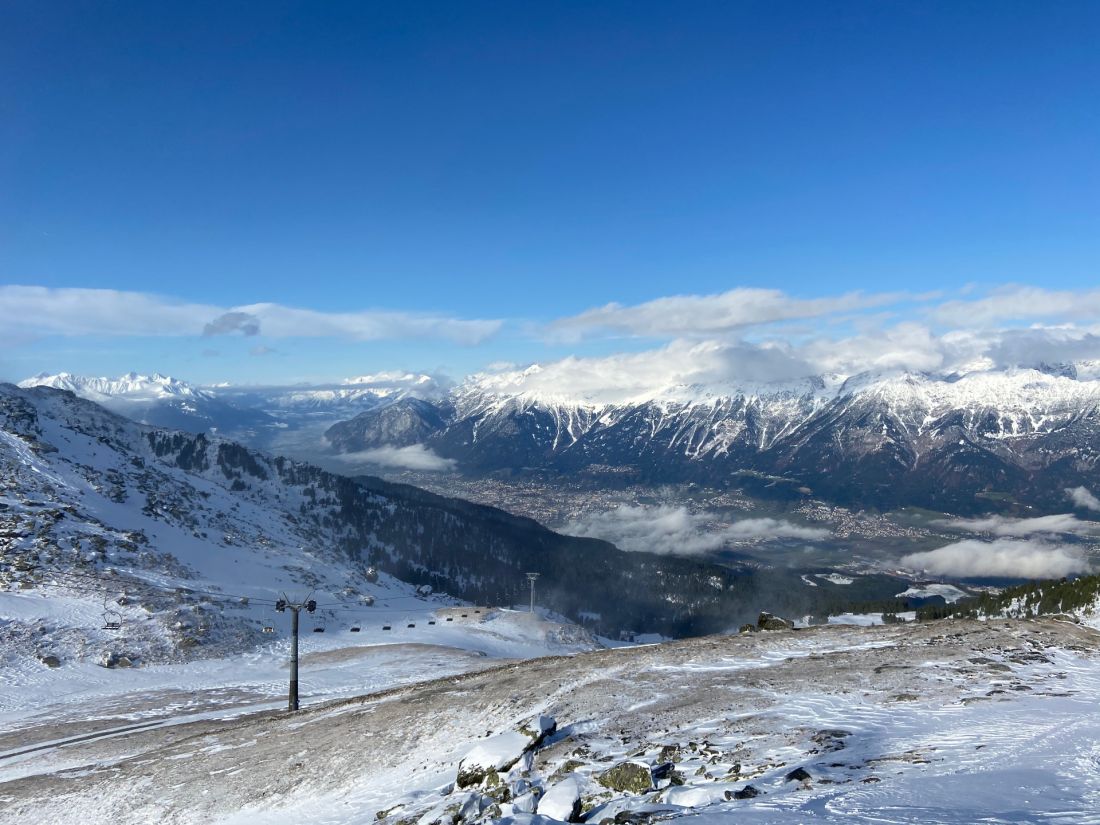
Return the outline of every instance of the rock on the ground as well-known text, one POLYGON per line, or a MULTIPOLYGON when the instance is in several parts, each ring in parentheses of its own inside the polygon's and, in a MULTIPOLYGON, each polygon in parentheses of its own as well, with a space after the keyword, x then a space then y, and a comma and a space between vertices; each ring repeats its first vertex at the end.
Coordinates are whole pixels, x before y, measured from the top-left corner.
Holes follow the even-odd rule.
POLYGON ((803 768, 800 767, 793 770, 786 775, 785 780, 787 782, 795 781, 804 782, 810 781, 813 777, 803 768))
POLYGON ((674 786, 667 789, 664 793, 664 801, 671 805, 686 807, 699 807, 726 800, 729 786, 712 784, 703 786, 674 786))
POLYGON ((460 762, 456 782, 460 789, 480 784, 492 770, 496 772, 507 770, 521 758, 531 741, 529 737, 517 731, 510 731, 490 737, 474 746, 460 762))
POLYGON ((540 815, 567 822, 578 822, 581 810, 581 780, 573 774, 550 787, 538 802, 537 811, 540 815))
POLYGON ((757 622, 757 628, 760 630, 787 630, 793 628, 793 624, 787 620, 766 612, 761 612, 757 622))
POLYGON ((537 747, 548 736, 552 735, 556 732, 557 726, 556 720, 552 717, 544 715, 540 715, 519 726, 518 731, 531 739, 531 747, 537 747))
POLYGON ((492 772, 506 771, 518 762, 525 753, 540 744, 546 736, 556 731, 556 720, 547 716, 540 716, 521 725, 517 729, 492 736, 474 746, 460 762, 456 781, 457 787, 462 788, 480 784, 492 772))
POLYGON ((725 797, 727 800, 734 799, 742 800, 755 798, 762 793, 751 784, 744 787, 744 788, 733 792, 727 791, 725 797))
POLYGON ((637 762, 622 762, 598 775, 597 780, 601 785, 616 791, 640 794, 653 790, 652 774, 649 765, 637 762))

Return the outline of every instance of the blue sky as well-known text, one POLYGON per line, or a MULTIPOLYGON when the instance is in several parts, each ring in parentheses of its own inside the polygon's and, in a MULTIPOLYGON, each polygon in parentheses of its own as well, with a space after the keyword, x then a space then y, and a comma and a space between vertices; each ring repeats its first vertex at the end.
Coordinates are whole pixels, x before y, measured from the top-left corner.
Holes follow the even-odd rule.
MULTIPOLYGON (((547 327, 613 301, 629 307, 676 295, 709 296, 739 289, 778 289, 792 300, 904 291, 978 300, 1015 283, 1091 295, 1100 261, 1100 5, 1090 2, 346 3, 9 3, 0 14, 0 284, 48 288, 29 305, 26 293, 0 298, 1 378, 21 378, 38 370, 105 373, 158 369, 203 382, 329 379, 394 367, 464 373, 494 362, 604 356, 665 346, 693 332, 618 326, 574 336, 546 335, 547 327), (315 322, 204 337, 205 323, 132 329, 133 294, 225 312, 268 304, 325 314, 368 312, 497 324, 461 335, 395 322, 367 335, 315 322), (111 290, 120 306, 78 332, 61 328, 90 296, 73 289, 111 290), (63 305, 58 322, 36 324, 32 315, 63 305)), ((855 309, 882 327, 923 319, 922 301, 855 309)), ((787 336, 854 334, 859 320, 829 312, 787 336)), ((760 340, 776 332, 762 324, 732 323, 713 337, 760 340)), ((1067 323, 1049 314, 1004 323, 1067 323)))

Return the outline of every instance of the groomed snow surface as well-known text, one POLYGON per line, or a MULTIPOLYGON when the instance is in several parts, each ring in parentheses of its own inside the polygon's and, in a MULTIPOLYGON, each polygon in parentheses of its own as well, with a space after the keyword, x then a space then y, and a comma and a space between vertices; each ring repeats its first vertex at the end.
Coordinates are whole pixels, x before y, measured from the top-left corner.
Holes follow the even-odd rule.
MULTIPOLYGON (((467 667, 453 653, 440 671, 410 643, 363 655, 349 644, 309 651, 314 663, 303 667, 305 709, 297 714, 232 706, 234 689, 254 691, 262 681, 227 677, 233 663, 180 666, 174 685, 219 685, 227 700, 220 709, 211 693, 176 691, 177 724, 133 730, 58 747, 49 743, 101 728, 163 721, 171 679, 111 671, 118 684, 70 696, 48 686, 54 678, 73 686, 75 675, 51 670, 41 687, 50 704, 6 711, 3 726, 38 751, 0 759, 0 822, 324 823, 551 822, 539 813, 540 798, 560 819, 579 805, 587 822, 678 819, 708 823, 1081 823, 1100 822, 1100 668, 1095 630, 1063 622, 1016 620, 865 627, 839 626, 699 639, 502 663, 466 653, 467 667), (518 743, 489 775, 455 786, 463 758, 514 740, 518 743), (330 695, 458 671, 469 671, 357 698, 320 701, 330 695), (526 751, 516 731, 548 729, 539 716, 554 718, 557 729, 526 751), (188 695, 206 706, 186 706, 188 695)), ((462 628, 450 628, 451 642, 501 623, 500 639, 521 639, 528 650, 547 637, 539 617, 502 613, 462 628)), ((19 750, 8 734, 4 750, 19 750)), ((5 696, 21 691, 4 684, 5 696)))

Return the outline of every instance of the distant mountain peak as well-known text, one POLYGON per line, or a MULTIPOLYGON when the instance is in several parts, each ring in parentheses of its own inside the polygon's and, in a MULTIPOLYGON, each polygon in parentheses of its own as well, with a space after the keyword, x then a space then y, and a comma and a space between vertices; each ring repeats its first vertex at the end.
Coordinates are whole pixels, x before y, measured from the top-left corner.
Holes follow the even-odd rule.
POLYGON ((18 383, 21 388, 45 386, 72 391, 79 395, 93 399, 108 397, 124 400, 148 400, 160 398, 204 395, 203 391, 189 383, 157 372, 147 375, 132 371, 116 378, 79 376, 64 371, 53 375, 44 372, 18 383))

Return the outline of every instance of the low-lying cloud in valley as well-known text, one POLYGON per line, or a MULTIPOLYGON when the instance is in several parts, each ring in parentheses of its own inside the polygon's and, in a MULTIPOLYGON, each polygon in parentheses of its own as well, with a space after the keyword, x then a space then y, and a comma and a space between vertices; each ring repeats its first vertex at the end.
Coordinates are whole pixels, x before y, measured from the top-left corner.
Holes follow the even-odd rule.
POLYGON ((351 464, 371 464, 387 468, 431 472, 442 472, 454 469, 456 462, 439 456, 423 444, 415 444, 403 447, 382 447, 338 456, 339 461, 351 464))
POLYGON ((1077 548, 1035 540, 1005 539, 989 542, 967 539, 934 550, 907 555, 901 559, 902 566, 936 575, 964 578, 1007 578, 1038 579, 1055 578, 1088 572, 1092 567, 1083 552, 1077 548))
POLYGON ((1100 499, 1085 487, 1080 486, 1066 491, 1075 505, 1080 508, 1100 511, 1100 499))
POLYGON ((810 541, 827 539, 830 531, 795 524, 788 521, 769 518, 752 518, 726 523, 713 513, 692 513, 686 507, 666 505, 650 506, 623 505, 613 510, 583 515, 558 529, 564 533, 603 539, 626 551, 681 555, 697 555, 718 550, 733 542, 750 540, 791 539, 810 541))
POLYGON ((1012 518, 996 515, 974 519, 953 519, 934 522, 938 526, 971 532, 989 533, 1003 537, 1021 537, 1042 534, 1064 534, 1085 535, 1100 532, 1100 522, 1078 519, 1075 515, 1066 513, 1032 518, 1012 518))

